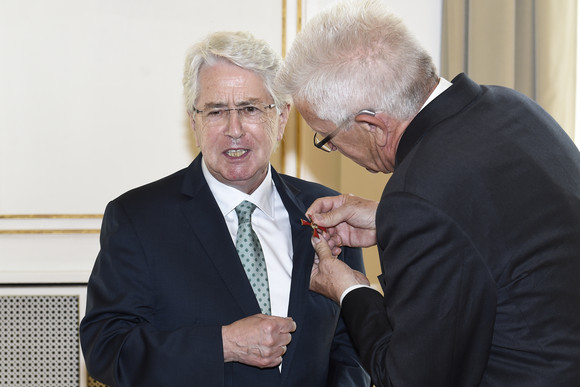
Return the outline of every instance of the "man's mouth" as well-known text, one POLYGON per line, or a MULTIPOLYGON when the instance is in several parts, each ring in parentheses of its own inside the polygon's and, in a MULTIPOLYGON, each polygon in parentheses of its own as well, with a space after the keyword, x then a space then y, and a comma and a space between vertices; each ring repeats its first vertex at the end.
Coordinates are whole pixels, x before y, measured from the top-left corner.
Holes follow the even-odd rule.
POLYGON ((226 154, 231 157, 238 158, 242 156, 248 152, 250 150, 246 149, 232 149, 227 151, 226 150, 226 154))

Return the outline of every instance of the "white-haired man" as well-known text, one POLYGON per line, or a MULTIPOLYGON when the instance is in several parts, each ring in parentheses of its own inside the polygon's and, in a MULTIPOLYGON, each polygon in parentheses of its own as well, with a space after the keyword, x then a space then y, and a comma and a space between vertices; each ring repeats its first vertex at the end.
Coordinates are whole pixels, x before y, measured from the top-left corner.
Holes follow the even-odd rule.
POLYGON ((495 86, 480 86, 461 73, 450 82, 439 77, 429 55, 417 43, 398 18, 387 12, 381 0, 337 4, 309 21, 292 46, 280 76, 280 87, 293 96, 296 106, 315 132, 314 145, 328 151, 339 151, 370 171, 392 173, 378 204, 349 195, 316 200, 307 212, 318 225, 330 227, 324 239, 313 239, 319 258, 312 271, 311 288, 342 304, 342 315, 364 363, 376 386, 578 386, 580 376, 580 153, 569 137, 549 115, 533 101, 512 90, 495 86), (332 257, 343 246, 369 246, 376 243, 379 249, 384 296, 369 287, 366 278, 332 257))

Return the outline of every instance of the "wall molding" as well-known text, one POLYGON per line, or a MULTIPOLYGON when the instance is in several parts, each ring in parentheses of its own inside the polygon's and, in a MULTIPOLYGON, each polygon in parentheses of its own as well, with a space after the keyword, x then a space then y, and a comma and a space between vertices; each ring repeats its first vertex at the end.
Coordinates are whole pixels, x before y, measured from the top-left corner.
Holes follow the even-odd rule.
POLYGON ((5 214, 0 216, 0 234, 98 234, 100 231, 100 226, 103 216, 102 214, 5 214))

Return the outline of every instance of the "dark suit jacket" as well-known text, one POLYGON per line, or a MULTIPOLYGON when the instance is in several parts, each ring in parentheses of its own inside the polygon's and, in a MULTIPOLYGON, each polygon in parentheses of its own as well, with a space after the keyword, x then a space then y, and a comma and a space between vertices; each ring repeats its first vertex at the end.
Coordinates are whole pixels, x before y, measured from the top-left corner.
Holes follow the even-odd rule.
POLYGON ((383 274, 381 280, 385 297, 370 289, 359 289, 345 296, 342 313, 365 365, 377 386, 580 386, 580 152, 554 120, 533 101, 509 89, 477 85, 463 74, 452 80, 453 85, 420 112, 405 131, 397 151, 395 171, 385 188, 377 212, 377 238, 383 274))
MULTIPOLYGON (((224 363, 221 327, 248 316, 261 312, 236 251, 222 215, 202 174, 200 155, 189 167, 154 183, 128 192, 109 204, 105 213, 101 235, 101 249, 88 284, 87 312, 80 326, 81 343, 89 372, 93 377, 112 386, 248 386, 367 386, 370 379, 359 363, 336 304, 322 296, 309 291, 309 280, 314 254, 310 240, 313 230, 300 224, 306 209, 317 197, 337 194, 326 187, 272 172, 274 181, 290 217, 294 251, 292 279, 288 314, 298 324, 284 357, 282 368, 260 369, 239 363, 224 363)), ((354 268, 363 271, 362 255, 360 249, 346 249, 342 258, 354 268)))

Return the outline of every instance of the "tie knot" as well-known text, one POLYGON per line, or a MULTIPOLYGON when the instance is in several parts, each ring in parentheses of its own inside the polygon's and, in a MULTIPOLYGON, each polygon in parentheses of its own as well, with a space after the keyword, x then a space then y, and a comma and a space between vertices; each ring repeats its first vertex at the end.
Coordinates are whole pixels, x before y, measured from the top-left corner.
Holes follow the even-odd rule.
POLYGON ((251 216, 256 207, 256 205, 248 201, 245 200, 239 204, 235 209, 236 213, 238 217, 238 222, 239 224, 247 222, 250 222, 251 216))

